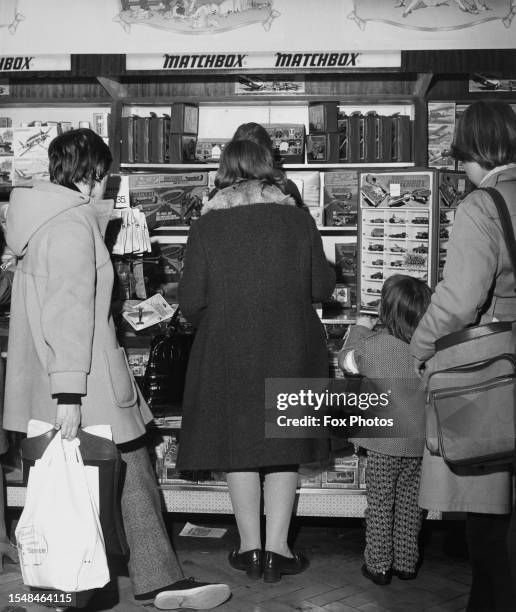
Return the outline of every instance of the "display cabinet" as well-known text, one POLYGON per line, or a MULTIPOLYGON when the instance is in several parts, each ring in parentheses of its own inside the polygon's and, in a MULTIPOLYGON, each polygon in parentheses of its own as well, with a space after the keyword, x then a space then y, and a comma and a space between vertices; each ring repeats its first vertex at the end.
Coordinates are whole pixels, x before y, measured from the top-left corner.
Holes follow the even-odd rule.
MULTIPOLYGON (((71 55, 71 71, 48 73, 14 73, 1 77, 9 84, 9 94, 0 97, 0 117, 12 116, 13 125, 40 122, 42 140, 48 124, 69 122, 75 127, 86 120, 95 128, 95 117, 110 115, 106 135, 114 156, 112 172, 121 174, 125 201, 130 201, 130 177, 152 174, 206 173, 208 187, 216 170, 218 150, 242 122, 303 125, 314 147, 345 149, 337 157, 317 151, 308 158, 284 165, 291 179, 301 181, 317 178, 319 187, 311 210, 319 225, 327 258, 339 268, 340 284, 337 297, 346 305, 338 312, 321 309, 323 323, 342 327, 354 321, 353 298, 364 309, 374 312, 375 293, 387 275, 398 270, 411 271, 406 263, 401 266, 391 265, 407 253, 424 246, 425 267, 416 272, 432 283, 438 278, 439 262, 443 257, 454 204, 444 204, 438 215, 436 190, 450 191, 446 178, 438 182, 435 172, 421 169, 428 165, 427 100, 473 100, 466 90, 467 73, 500 65, 507 71, 514 65, 514 53, 482 51, 481 66, 477 52, 402 52, 401 67, 389 69, 338 69, 321 73, 314 69, 275 70, 270 74, 255 74, 251 71, 223 70, 200 72, 128 71, 124 55, 71 55), (169 133, 179 135, 168 144, 182 150, 193 131, 205 157, 184 163, 167 163, 159 144, 169 133), (137 129, 153 135, 158 149, 144 149, 138 159, 126 160, 128 122, 135 116, 145 119, 137 129), (389 176, 411 176, 412 171, 429 184, 423 188, 432 192, 425 203, 414 197, 404 202, 406 188, 394 181, 382 183, 389 176), (410 144, 404 135, 404 153, 400 153, 400 142, 395 147, 383 148, 397 115, 409 117, 410 144), (286 74, 303 85, 262 95, 253 84, 260 80, 275 80, 286 74), (196 130, 183 114, 167 120, 182 103, 198 110, 196 130), (388 191, 388 203, 374 199, 372 186, 388 191), (391 226, 390 217, 404 214, 406 223, 391 226), (340 108, 337 122, 326 114, 340 108), (364 191, 373 197, 373 205, 366 203, 364 191), (368 250, 372 245, 382 245, 383 251, 368 250), (355 148, 349 148, 348 138, 354 139, 355 148), (400 256, 392 248, 407 249, 400 256), (401 206, 392 204, 398 197, 401 206)), ((298 515, 339 516, 363 516, 365 501, 364 490, 300 488, 296 508, 298 515)), ((226 487, 167 485, 162 490, 166 509, 177 512, 231 512, 229 497, 226 487)), ((152 239, 161 246, 185 245, 189 224, 163 225, 152 239)), ((6 147, 0 151, 0 200, 7 200, 11 188, 4 175, 14 167, 6 147)), ((9 483, 6 502, 12 506, 23 506, 24 488, 9 483)), ((136 336, 127 345, 145 349, 145 342, 136 336)), ((461 192, 461 178, 454 188, 461 192)), ((407 135, 406 124, 400 128, 407 135)))

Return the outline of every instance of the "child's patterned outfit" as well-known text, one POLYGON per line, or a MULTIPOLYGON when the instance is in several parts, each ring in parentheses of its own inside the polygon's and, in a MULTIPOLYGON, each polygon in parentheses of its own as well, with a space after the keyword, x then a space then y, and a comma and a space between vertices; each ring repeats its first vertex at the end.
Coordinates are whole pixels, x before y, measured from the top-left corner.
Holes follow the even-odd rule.
POLYGON ((366 534, 365 560, 368 569, 375 573, 387 572, 392 569, 403 572, 415 572, 418 560, 418 536, 421 526, 423 513, 418 506, 419 484, 425 432, 424 417, 425 396, 422 386, 413 369, 413 360, 409 352, 409 345, 384 331, 374 332, 365 327, 357 325, 351 327, 349 335, 339 357, 339 363, 343 369, 353 373, 359 373, 365 377, 361 391, 389 394, 389 405, 364 412, 363 416, 367 418, 375 416, 394 419, 392 427, 362 429, 352 438, 353 442, 367 450, 366 481, 367 485, 366 534))

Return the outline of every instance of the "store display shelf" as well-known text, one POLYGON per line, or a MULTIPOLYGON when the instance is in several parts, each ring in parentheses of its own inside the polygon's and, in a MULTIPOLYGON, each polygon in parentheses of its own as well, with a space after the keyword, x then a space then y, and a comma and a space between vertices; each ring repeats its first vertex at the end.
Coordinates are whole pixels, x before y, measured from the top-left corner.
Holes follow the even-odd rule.
MULTIPOLYGON (((161 228, 154 228, 152 235, 152 239, 161 236, 173 235, 188 232, 191 226, 168 226, 161 228)), ((356 233, 357 229, 357 225, 351 225, 349 226, 318 226, 318 229, 321 234, 340 234, 348 232, 356 233)))
MULTIPOLYGON (((413 162, 394 162, 390 163, 344 163, 324 164, 314 163, 309 164, 305 163, 295 164, 283 164, 282 168, 285 170, 292 170, 329 169, 334 168, 351 169, 355 168, 359 169, 384 168, 407 168, 416 166, 413 162)), ((218 169, 218 163, 201 163, 159 164, 161 163, 121 163, 119 168, 126 169, 143 169, 198 170, 207 170, 218 169)))
MULTIPOLYGON (((295 511, 296 516, 313 516, 336 517, 340 516, 355 517, 363 517, 366 504, 365 492, 360 490, 325 489, 316 488, 312 489, 300 489, 296 498, 295 511)), ((210 513, 233 514, 228 488, 222 486, 204 487, 163 485, 161 488, 166 508, 168 512, 191 513, 210 513)))
POLYGON ((357 225, 350 225, 348 226, 318 226, 317 230, 318 229, 320 233, 325 234, 327 233, 330 234, 348 232, 357 232, 357 225))

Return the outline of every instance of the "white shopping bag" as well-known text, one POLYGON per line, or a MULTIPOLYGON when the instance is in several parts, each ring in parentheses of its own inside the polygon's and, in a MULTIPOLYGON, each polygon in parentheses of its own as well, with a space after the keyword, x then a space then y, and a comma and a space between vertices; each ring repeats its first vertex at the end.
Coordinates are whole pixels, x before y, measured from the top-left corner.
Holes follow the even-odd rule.
POLYGON ((48 446, 43 455, 29 471, 25 506, 16 529, 16 538, 24 585, 52 588, 68 592, 81 591, 103 587, 109 580, 109 575, 103 537, 99 520, 98 491, 93 491, 86 471, 99 468, 84 467, 77 438, 71 441, 63 440, 59 431, 48 446))

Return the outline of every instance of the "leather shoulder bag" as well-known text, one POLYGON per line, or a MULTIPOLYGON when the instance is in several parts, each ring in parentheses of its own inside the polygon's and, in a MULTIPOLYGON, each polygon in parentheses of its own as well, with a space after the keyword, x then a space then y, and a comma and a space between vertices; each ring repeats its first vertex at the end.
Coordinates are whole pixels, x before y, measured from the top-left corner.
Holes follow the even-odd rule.
MULTIPOLYGON (((431 372, 428 377, 426 410, 427 446, 432 453, 441 455, 450 467, 505 464, 512 462, 515 446, 515 428, 514 424, 516 377, 516 321, 505 321, 470 327, 443 337, 436 342, 436 353, 432 360, 431 372)), ((496 189, 486 188, 497 208, 516 280, 516 244, 512 223, 504 198, 496 189)))

